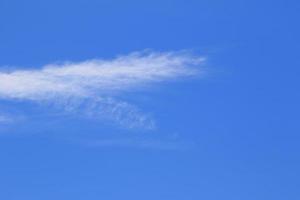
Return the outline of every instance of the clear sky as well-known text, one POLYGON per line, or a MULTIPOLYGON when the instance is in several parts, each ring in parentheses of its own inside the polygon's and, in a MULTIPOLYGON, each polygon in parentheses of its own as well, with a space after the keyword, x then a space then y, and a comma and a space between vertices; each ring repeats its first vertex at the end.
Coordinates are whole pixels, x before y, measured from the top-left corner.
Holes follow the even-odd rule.
POLYGON ((295 0, 149 0, 30 0, 24 1, 0 0, 0 199, 11 200, 97 200, 101 199, 156 200, 295 200, 300 199, 300 159, 299 96, 300 2, 295 0))

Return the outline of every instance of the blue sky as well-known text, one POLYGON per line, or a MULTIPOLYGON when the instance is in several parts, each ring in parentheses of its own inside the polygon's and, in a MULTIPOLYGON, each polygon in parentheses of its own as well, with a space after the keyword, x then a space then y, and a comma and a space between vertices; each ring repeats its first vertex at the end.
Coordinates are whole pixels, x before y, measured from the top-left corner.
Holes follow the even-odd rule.
POLYGON ((75 0, 29 1, 0 0, 0 198, 9 200, 68 199, 149 199, 234 200, 299 199, 300 172, 299 121, 299 42, 300 28, 298 27, 300 3, 296 1, 264 0, 245 1, 159 0, 146 1, 126 0, 75 0))

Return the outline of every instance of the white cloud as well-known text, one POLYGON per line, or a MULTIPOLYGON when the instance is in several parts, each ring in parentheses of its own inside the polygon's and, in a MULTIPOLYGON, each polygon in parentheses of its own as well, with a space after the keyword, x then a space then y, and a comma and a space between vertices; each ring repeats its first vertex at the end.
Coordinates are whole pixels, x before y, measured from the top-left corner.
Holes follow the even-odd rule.
POLYGON ((133 53, 126 56, 120 56, 114 59, 108 60, 89 60, 77 63, 68 62, 63 64, 50 64, 38 69, 26 70, 16 70, 8 72, 0 71, 0 99, 17 100, 26 100, 38 102, 49 102, 57 105, 64 110, 72 113, 77 112, 82 112, 87 115, 96 116, 104 116, 121 124, 126 124, 130 127, 141 126, 154 126, 153 121, 143 114, 134 106, 122 101, 118 101, 115 97, 127 91, 146 85, 174 79, 179 77, 195 75, 202 72, 201 68, 194 68, 204 61, 203 57, 192 56, 185 53, 171 52, 161 53, 152 52, 148 53, 133 53))

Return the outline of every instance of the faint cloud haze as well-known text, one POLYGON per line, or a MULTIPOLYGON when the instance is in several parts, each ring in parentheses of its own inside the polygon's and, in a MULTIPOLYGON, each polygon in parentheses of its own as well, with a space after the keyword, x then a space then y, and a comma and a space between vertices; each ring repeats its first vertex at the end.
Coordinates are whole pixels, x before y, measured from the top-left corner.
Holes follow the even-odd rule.
POLYGON ((2 114, 0 114, 0 124, 4 123, 8 123, 13 122, 13 119, 10 117, 6 115, 2 114))

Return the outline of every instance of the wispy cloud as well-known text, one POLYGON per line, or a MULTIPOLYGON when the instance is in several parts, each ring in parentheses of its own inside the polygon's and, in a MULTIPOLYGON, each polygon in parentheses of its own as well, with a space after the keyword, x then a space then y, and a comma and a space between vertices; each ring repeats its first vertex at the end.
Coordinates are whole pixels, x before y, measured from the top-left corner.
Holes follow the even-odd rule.
POLYGON ((67 62, 62 64, 49 64, 38 69, 36 68, 29 70, 19 69, 12 71, 4 71, 0 72, 0 99, 29 101, 49 103, 55 105, 64 111, 72 113, 79 113, 94 117, 103 117, 129 127, 145 127, 154 128, 154 121, 148 116, 144 114, 135 106, 123 101, 119 101, 117 97, 127 91, 131 91, 137 88, 164 81, 198 74, 203 72, 201 68, 194 67, 199 65, 204 61, 204 57, 193 56, 186 53, 170 52, 161 53, 155 52, 142 53, 136 52, 125 56, 120 56, 114 59, 108 60, 98 59, 75 63, 71 62, 67 62))

